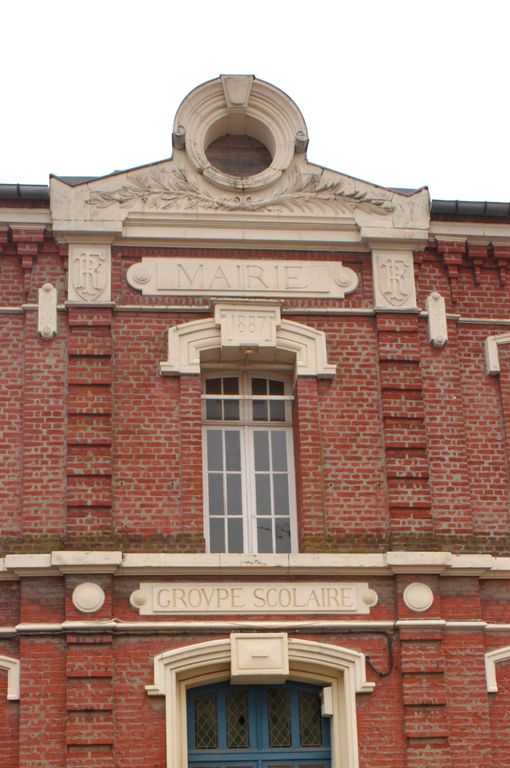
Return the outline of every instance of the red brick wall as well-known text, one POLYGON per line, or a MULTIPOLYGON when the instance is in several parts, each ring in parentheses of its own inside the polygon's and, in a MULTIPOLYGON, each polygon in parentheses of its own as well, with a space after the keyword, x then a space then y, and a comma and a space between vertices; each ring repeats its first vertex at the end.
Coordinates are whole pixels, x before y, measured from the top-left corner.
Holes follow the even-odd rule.
MULTIPOLYGON (((489 333, 505 332, 510 286, 494 254, 451 250, 443 244, 416 255, 416 276, 420 307, 431 290, 441 291, 450 313, 448 346, 435 350, 428 341, 426 319, 412 313, 373 313, 370 256, 346 253, 341 259, 360 276, 360 288, 341 303, 341 308, 365 310, 365 315, 305 314, 304 308, 338 309, 338 302, 294 299, 285 302, 289 318, 326 332, 329 362, 338 366, 334 380, 298 379, 295 394, 295 431, 299 533, 302 551, 363 552, 402 548, 510 554, 509 516, 510 350, 500 347, 501 376, 486 374, 482 343, 489 333), (469 318, 490 318, 491 322, 474 325, 469 318)), ((143 255, 177 255, 173 249, 114 248, 113 295, 117 307, 73 307, 59 311, 59 334, 49 343, 37 337, 35 307, 38 287, 48 280, 58 286, 60 302, 65 299, 65 257, 50 239, 24 234, 4 246, 0 283, 2 335, 0 401, 6 420, 0 448, 0 545, 3 552, 41 552, 65 548, 184 552, 203 550, 200 397, 199 377, 160 377, 156 365, 166 358, 168 326, 207 316, 205 298, 143 297, 127 285, 126 269, 143 255)), ((199 633, 113 634, 99 633, 0 636, 0 653, 22 660, 22 697, 20 703, 6 701, 6 673, 0 672, 0 765, 9 768, 111 767, 164 768, 166 752, 164 700, 147 696, 144 686, 152 682, 152 661, 157 652, 214 637, 199 633)), ((508 661, 498 666, 499 694, 487 694, 482 658, 487 651, 510 643, 510 633, 436 627, 305 635, 365 652, 382 676, 368 670, 375 692, 357 696, 361 768, 435 768, 439 766, 507 768, 510 745, 510 675, 508 661)), ((380 598, 369 619, 391 620, 416 618, 402 600, 403 589, 413 579, 428 582, 437 598, 422 618, 456 621, 479 620, 510 623, 508 581, 407 574, 369 579, 380 598)), ((0 626, 82 619, 69 598, 82 576, 33 577, 1 582, 0 626)), ((90 574, 107 592, 106 604, 94 618, 142 621, 127 600, 142 578, 90 574)), ((180 250, 180 256, 331 259, 328 253, 180 250)))

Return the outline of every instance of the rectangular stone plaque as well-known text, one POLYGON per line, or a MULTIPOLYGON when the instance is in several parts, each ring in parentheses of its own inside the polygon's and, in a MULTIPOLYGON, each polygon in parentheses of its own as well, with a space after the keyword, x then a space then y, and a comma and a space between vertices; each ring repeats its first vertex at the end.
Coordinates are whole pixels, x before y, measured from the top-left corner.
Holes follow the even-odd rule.
POLYGON ((368 614, 371 607, 377 603, 377 595, 366 583, 316 582, 196 582, 142 583, 131 599, 132 605, 140 609, 140 615, 213 614, 311 613, 316 614, 368 614))
POLYGON ((183 294, 194 295, 269 296, 274 297, 297 296, 316 296, 326 298, 343 298, 357 288, 358 278, 355 272, 338 261, 298 261, 215 259, 143 257, 141 262, 131 266, 127 273, 128 282, 134 288, 142 291, 143 295, 168 295, 183 294))

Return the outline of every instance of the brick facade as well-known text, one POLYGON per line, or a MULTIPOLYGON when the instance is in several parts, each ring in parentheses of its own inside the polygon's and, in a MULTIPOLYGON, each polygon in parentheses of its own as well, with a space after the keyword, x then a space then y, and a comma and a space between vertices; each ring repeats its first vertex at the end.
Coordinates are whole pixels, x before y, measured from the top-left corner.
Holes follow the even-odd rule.
POLYGON ((144 296, 127 282, 127 269, 145 257, 174 258, 327 261, 333 257, 329 248, 182 244, 112 243, 112 301, 67 302, 68 246, 49 224, 22 228, 20 211, 35 222, 44 208, 11 201, 0 209, 13 218, 0 244, 1 396, 3 418, 0 466, 0 765, 10 768, 165 768, 168 751, 164 697, 147 695, 157 654, 229 636, 233 626, 265 632, 274 625, 291 636, 362 652, 373 691, 355 696, 360 768, 507 768, 510 745, 510 656, 496 664, 498 692, 488 692, 484 662, 486 653, 510 645, 510 474, 510 347, 498 346, 500 374, 487 374, 484 341, 509 330, 510 282, 507 275, 509 248, 493 243, 510 224, 486 218, 481 224, 495 236, 483 244, 469 235, 478 220, 466 221, 466 235, 459 241, 459 220, 440 221, 441 236, 434 234, 434 213, 426 242, 413 250, 417 309, 395 311, 374 308, 371 249, 346 247, 332 254, 359 276, 358 288, 343 300, 291 297, 282 301, 282 317, 325 333, 328 361, 338 367, 334 378, 296 376, 293 415, 299 552, 294 555, 230 555, 216 565, 205 544, 200 376, 161 376, 157 365, 166 358, 168 328, 212 317, 207 296, 144 296), (129 602, 143 582, 302 583, 309 581, 368 583, 379 599, 366 615, 321 614, 311 611, 251 614, 143 616, 129 602), (58 333, 50 342, 37 334, 38 288, 49 282, 58 290, 58 333), (440 348, 430 344, 425 299, 434 290, 446 300, 448 343, 440 348), (102 588, 105 603, 90 614, 76 608, 72 591, 86 581, 102 588), (434 601, 425 611, 414 610, 404 598, 405 587, 416 582, 429 586, 434 601), (20 700, 7 698, 7 667, 2 668, 1 656, 20 661, 20 700))

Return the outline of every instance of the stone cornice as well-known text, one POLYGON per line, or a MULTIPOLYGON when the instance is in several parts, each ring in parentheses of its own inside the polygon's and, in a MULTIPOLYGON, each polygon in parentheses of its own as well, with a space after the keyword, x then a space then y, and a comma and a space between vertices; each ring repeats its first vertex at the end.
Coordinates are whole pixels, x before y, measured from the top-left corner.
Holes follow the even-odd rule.
POLYGON ((246 576, 250 574, 279 576, 300 575, 384 576, 402 573, 411 574, 437 574, 443 576, 472 576, 484 579, 510 579, 510 557, 496 557, 486 554, 474 554, 458 555, 448 552, 402 552, 392 551, 384 553, 238 555, 232 554, 212 554, 124 553, 117 551, 55 551, 51 553, 33 554, 10 554, 0 558, 0 579, 16 579, 26 576, 58 576, 62 574, 114 573, 121 576, 197 575, 246 576))

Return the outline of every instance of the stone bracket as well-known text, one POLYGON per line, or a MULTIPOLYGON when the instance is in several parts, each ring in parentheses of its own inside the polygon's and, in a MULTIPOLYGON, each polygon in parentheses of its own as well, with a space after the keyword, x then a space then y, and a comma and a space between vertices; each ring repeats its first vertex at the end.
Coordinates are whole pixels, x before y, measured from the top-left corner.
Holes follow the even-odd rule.
POLYGON ((428 313, 428 334, 430 343, 435 347, 441 348, 447 343, 448 337, 446 311, 444 298, 436 291, 430 293, 425 302, 425 306, 428 313))
POLYGON ((45 340, 52 340, 57 334, 57 291, 55 287, 49 283, 45 283, 38 291, 38 334, 45 340))

